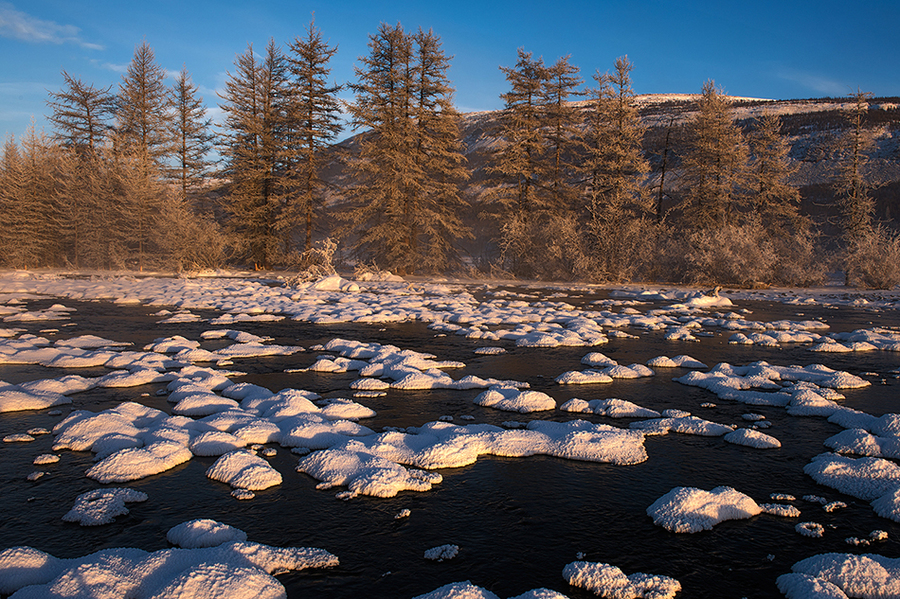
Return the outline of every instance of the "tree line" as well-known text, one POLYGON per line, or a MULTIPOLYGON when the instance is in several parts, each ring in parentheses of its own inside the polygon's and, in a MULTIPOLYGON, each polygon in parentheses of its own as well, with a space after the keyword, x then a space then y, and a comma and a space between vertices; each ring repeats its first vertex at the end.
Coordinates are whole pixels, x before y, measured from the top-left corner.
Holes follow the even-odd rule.
MULTIPOLYGON (((382 24, 369 40, 368 54, 359 59, 354 82, 342 85, 330 81, 329 63, 337 51, 311 22, 303 35, 281 47, 271 40, 261 54, 251 45, 237 57, 218 100, 225 117, 216 132, 186 68, 166 87, 166 74, 146 42, 139 45, 118 89, 93 87, 63 71, 64 89, 49 94, 51 136, 29 130, 18 143, 8 138, 0 157, 0 214, 8 224, 0 236, 3 263, 9 267, 73 266, 79 268, 204 268, 229 263, 266 268, 301 265, 316 243, 337 237, 353 259, 404 274, 458 272, 465 267, 522 277, 607 281, 652 280, 698 283, 803 285, 821 282, 828 267, 816 222, 801 213, 799 191, 789 183, 794 169, 778 116, 766 114, 745 128, 733 120, 728 97, 711 81, 705 82, 691 121, 678 126, 669 121, 659 156, 649 156, 642 146, 648 131, 639 114, 631 84, 632 63, 625 56, 616 60, 612 72, 594 74, 587 90, 578 68, 564 56, 551 65, 520 48, 515 65, 501 68, 508 83, 483 175, 471 183, 448 71, 450 63, 437 34, 382 24), (459 248, 473 233, 465 214, 493 228, 492 253, 467 261, 459 248), (334 144, 346 126, 360 133, 350 146, 334 144), (352 102, 338 99, 344 88, 353 93, 352 102)), ((862 126, 869 94, 857 92, 835 179, 840 205, 840 262, 851 284, 883 287, 900 278, 883 264, 900 254, 896 234, 876 221, 867 175, 866 136, 862 126)))

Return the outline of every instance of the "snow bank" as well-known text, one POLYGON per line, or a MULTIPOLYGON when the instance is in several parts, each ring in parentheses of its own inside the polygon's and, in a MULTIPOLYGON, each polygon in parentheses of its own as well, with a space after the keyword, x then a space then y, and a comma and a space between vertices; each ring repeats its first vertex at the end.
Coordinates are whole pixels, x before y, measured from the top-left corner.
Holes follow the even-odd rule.
POLYGON ((513 388, 493 387, 474 397, 473 404, 505 411, 524 413, 556 409, 556 402, 548 395, 542 392, 529 390, 521 390, 513 388))
POLYGON ((647 508, 647 514, 651 516, 656 524, 676 533, 693 533, 710 529, 721 521, 750 518, 762 512, 762 508, 748 496, 730 487, 721 486, 708 491, 690 487, 676 487, 647 508))

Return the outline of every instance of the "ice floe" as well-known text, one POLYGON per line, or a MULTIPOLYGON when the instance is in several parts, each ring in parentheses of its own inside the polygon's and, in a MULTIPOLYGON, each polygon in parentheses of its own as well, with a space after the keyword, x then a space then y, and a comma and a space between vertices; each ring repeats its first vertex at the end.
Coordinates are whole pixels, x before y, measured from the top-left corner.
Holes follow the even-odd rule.
POLYGON ((90 491, 77 496, 75 506, 61 518, 68 522, 76 522, 83 526, 93 526, 109 524, 118 516, 128 514, 129 510, 125 507, 125 503, 145 502, 148 498, 147 494, 133 489, 125 488, 107 488, 90 491))
POLYGON ((750 518, 762 512, 762 508, 750 497, 728 486, 721 486, 708 491, 691 487, 677 487, 664 495, 647 508, 647 514, 653 518, 654 523, 672 532, 681 533, 694 533, 712 528, 717 524, 725 520, 744 519, 750 518))
POLYGON ((643 598, 664 599, 671 599, 682 589, 679 580, 665 576, 637 573, 626 576, 620 568, 606 563, 576 561, 566 565, 563 570, 563 576, 571 585, 586 589, 601 597, 631 599, 643 598))
POLYGON ((214 599, 224 597, 236 599, 273 599, 285 597, 286 591, 274 574, 313 568, 326 568, 338 565, 337 557, 321 549, 297 547, 281 548, 247 542, 233 542, 214 547, 193 549, 166 549, 150 553, 136 548, 105 549, 80 558, 62 559, 30 547, 13 547, 0 552, 0 594, 15 594, 15 598, 38 597, 91 597, 95 599, 190 597, 194 599, 214 599))
POLYGON ((193 549, 219 546, 226 543, 247 541, 247 535, 244 531, 210 519, 197 519, 184 522, 169 529, 166 536, 170 544, 186 549, 193 549))
POLYGON ((800 561, 792 565, 792 573, 779 576, 777 580, 778 589, 790 599, 804 599, 808 598, 823 599, 854 597, 893 597, 900 596, 900 559, 894 559, 874 554, 862 554, 823 553, 800 561))

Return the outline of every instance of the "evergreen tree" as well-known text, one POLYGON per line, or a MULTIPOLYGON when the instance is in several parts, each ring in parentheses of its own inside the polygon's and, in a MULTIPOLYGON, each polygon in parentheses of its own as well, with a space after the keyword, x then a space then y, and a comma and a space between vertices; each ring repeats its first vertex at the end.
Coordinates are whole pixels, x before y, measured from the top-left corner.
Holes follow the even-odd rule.
POLYGON ((581 114, 579 108, 571 104, 571 98, 583 95, 575 90, 584 82, 579 75, 579 68, 569 63, 569 56, 564 56, 546 70, 546 80, 543 87, 544 101, 544 114, 543 118, 548 155, 547 178, 542 184, 547 187, 553 209, 558 214, 567 214, 576 208, 578 191, 573 182, 575 168, 572 163, 581 147, 581 114))
POLYGON ((22 198, 25 187, 23 161, 17 143, 11 134, 4 143, 0 157, 0 217, 5 225, 0 230, 0 249, 4 266, 22 268, 22 260, 19 254, 20 238, 25 226, 27 218, 23 211, 22 198))
POLYGON ((461 144, 458 137, 458 116, 452 105, 452 88, 446 74, 450 62, 441 49, 439 38, 430 31, 408 36, 399 24, 394 27, 382 24, 377 34, 370 37, 370 53, 356 70, 359 82, 351 86, 356 93, 356 101, 349 107, 354 127, 368 130, 361 139, 359 155, 352 159, 351 167, 359 183, 352 191, 353 210, 346 217, 358 236, 357 251, 398 272, 430 271, 445 268, 454 255, 452 244, 455 239, 468 234, 459 217, 459 209, 465 205, 459 194, 458 183, 466 176, 461 144))
POLYGON ((145 40, 137 48, 119 87, 117 115, 119 140, 125 150, 133 153, 142 159, 160 169, 164 166, 165 159, 173 153, 173 144, 171 130, 172 114, 169 94, 165 84, 166 72, 155 60, 154 52, 145 40))
POLYGON ((798 189, 788 184, 788 179, 796 170, 791 164, 789 157, 790 146, 781 134, 781 119, 773 113, 767 113, 757 120, 757 125, 748 138, 752 157, 750 165, 752 183, 750 200, 753 212, 760 218, 762 224, 770 234, 777 235, 784 232, 785 227, 798 227, 801 223, 799 209, 800 195, 798 189))
POLYGON ((732 120, 727 99, 710 79, 703 86, 702 94, 698 102, 698 114, 690 125, 688 145, 682 163, 682 181, 683 197, 682 206, 688 226, 703 229, 710 229, 731 223, 735 206, 739 202, 746 183, 748 153, 747 146, 741 131, 732 120))
POLYGON ((193 83, 187 69, 183 68, 177 77, 170 92, 170 103, 173 108, 173 116, 170 134, 174 142, 174 164, 168 169, 169 177, 179 185, 182 199, 187 199, 191 193, 196 193, 203 185, 210 173, 212 164, 208 157, 214 137, 210 132, 211 120, 206 116, 207 112, 197 88, 193 83))
POLYGON ((337 134, 342 130, 340 102, 337 97, 343 86, 328 83, 330 71, 328 64, 337 51, 337 47, 331 47, 324 41, 320 30, 311 21, 304 38, 296 38, 289 46, 290 53, 287 58, 290 80, 286 156, 287 174, 284 182, 292 191, 290 200, 282 217, 281 227, 289 233, 301 219, 304 224, 305 250, 311 250, 315 219, 324 204, 325 181, 321 177, 322 164, 321 160, 322 152, 332 144, 337 134))
POLYGON ((595 74, 594 78, 599 87, 592 91, 584 137, 587 154, 583 166, 586 177, 586 203, 588 222, 590 253, 602 278, 620 279, 627 274, 629 263, 633 258, 626 250, 632 246, 624 240, 636 232, 633 226, 649 212, 644 184, 649 167, 641 148, 644 131, 634 99, 630 76, 633 66, 625 56, 616 60, 614 73, 595 74))
POLYGON ((461 214, 467 203, 461 198, 459 184, 469 177, 459 133, 459 115, 452 103, 453 87, 447 75, 451 60, 442 51, 440 38, 430 30, 426 32, 420 29, 414 37, 417 80, 414 85, 417 96, 412 117, 415 123, 416 146, 415 155, 423 177, 420 194, 414 199, 412 224, 407 245, 411 250, 409 258, 409 270, 440 271, 457 262, 458 257, 452 243, 457 239, 471 236, 471 231, 462 223, 461 214))
POLYGON ((415 140, 411 118, 412 81, 409 76, 412 68, 412 43, 399 24, 394 28, 382 22, 377 33, 369 36, 369 55, 360 58, 362 65, 354 69, 359 82, 351 84, 356 100, 348 107, 353 128, 366 130, 359 144, 359 155, 351 158, 350 167, 358 182, 349 192, 353 210, 347 215, 351 229, 359 236, 354 244, 358 255, 368 257, 385 267, 396 269, 403 266, 408 252, 408 197, 416 192, 407 189, 421 179, 421 172, 417 169, 413 153, 415 140))
POLYGON ((544 128, 545 102, 545 87, 548 77, 542 58, 534 59, 531 53, 519 48, 516 67, 500 67, 510 86, 510 90, 500 96, 505 105, 500 115, 500 136, 503 141, 495 156, 490 172, 500 178, 487 197, 496 201, 526 222, 532 213, 551 206, 541 186, 546 178, 546 160, 547 146, 544 128))
POLYGON ((863 127, 864 120, 868 107, 868 100, 872 94, 859 91, 851 95, 852 107, 849 113, 850 128, 843 138, 839 169, 836 180, 841 216, 841 224, 846 238, 851 243, 856 239, 863 237, 872 232, 875 204, 869 193, 871 186, 865 177, 869 160, 867 152, 872 140, 866 136, 863 127))
POLYGON ((49 118, 55 129, 54 138, 65 147, 72 148, 82 153, 87 152, 93 154, 99 150, 112 128, 110 121, 115 111, 115 98, 110 93, 111 86, 104 89, 96 88, 70 76, 66 71, 62 71, 66 87, 61 92, 50 93, 47 103, 52 112, 49 118))
POLYGON ((224 173, 230 180, 230 190, 223 202, 228 218, 228 228, 236 236, 237 256, 251 261, 258 267, 268 268, 283 256, 284 244, 277 229, 280 201, 277 187, 282 165, 284 130, 284 116, 286 92, 286 67, 283 55, 274 42, 270 40, 264 59, 259 62, 250 45, 246 52, 238 56, 235 62, 236 72, 228 78, 221 108, 226 114, 224 134, 219 138, 225 165, 224 173))

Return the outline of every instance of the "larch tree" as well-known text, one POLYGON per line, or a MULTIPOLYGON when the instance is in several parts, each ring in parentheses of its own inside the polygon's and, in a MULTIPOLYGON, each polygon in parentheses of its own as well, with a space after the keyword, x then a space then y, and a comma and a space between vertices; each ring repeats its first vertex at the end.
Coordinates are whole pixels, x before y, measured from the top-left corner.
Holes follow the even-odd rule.
POLYGON ((171 119, 170 134, 173 144, 173 162, 168 168, 168 177, 180 187, 182 200, 186 200, 193 194, 200 190, 211 174, 212 164, 209 155, 214 137, 211 131, 211 120, 207 116, 207 110, 199 93, 198 87, 193 83, 187 69, 183 68, 177 76, 173 85, 169 92, 173 118, 171 119))
POLYGON ((8 267, 23 268, 22 259, 20 255, 21 239, 27 225, 28 217, 22 198, 25 187, 23 160, 17 143, 11 134, 4 142, 0 156, 0 217, 5 225, 0 230, 0 251, 3 257, 3 264, 8 267))
POLYGON ((337 47, 328 46, 320 31, 312 21, 307 28, 306 36, 290 43, 287 58, 290 82, 287 116, 289 122, 286 129, 286 173, 284 184, 289 190, 289 198, 279 225, 290 236, 299 223, 303 224, 305 250, 311 250, 314 231, 314 224, 324 207, 327 184, 322 178, 323 152, 330 147, 342 129, 340 100, 336 97, 343 87, 329 82, 330 61, 337 51, 337 47))
POLYGON ((412 211, 414 215, 407 245, 411 248, 410 269, 434 272, 443 270, 460 261, 454 246, 455 240, 472 235, 462 221, 461 214, 467 204, 460 194, 460 183, 469 177, 459 133, 459 115, 452 103, 454 90, 447 74, 451 59, 444 54, 439 37, 430 30, 426 32, 420 29, 414 37, 417 80, 415 84, 416 99, 413 114, 416 140, 415 155, 423 178, 419 195, 413 199, 412 211))
POLYGON ((108 227, 102 226, 95 215, 116 207, 103 205, 104 194, 103 177, 105 148, 113 130, 112 119, 115 112, 116 101, 109 88, 97 88, 87 84, 63 71, 65 86, 60 92, 50 92, 47 104, 51 111, 49 119, 54 128, 53 139, 69 152, 66 162, 67 181, 66 192, 60 198, 60 209, 65 226, 60 229, 60 242, 63 248, 63 260, 80 267, 98 252, 99 239, 107 233, 108 227))
POLYGON ((358 83, 350 84, 356 99, 348 106, 352 128, 365 131, 359 142, 359 154, 350 158, 350 167, 358 183, 350 190, 352 209, 346 216, 350 229, 356 236, 354 247, 358 256, 367 257, 387 268, 402 270, 410 266, 411 198, 418 195, 423 173, 414 156, 416 141, 412 116, 412 104, 414 95, 413 52, 412 40, 399 25, 392 26, 382 23, 376 34, 370 36, 368 55, 360 58, 361 65, 355 68, 358 83))
POLYGON ((510 86, 509 91, 500 95, 505 104, 500 116, 498 136, 502 140, 494 153, 493 162, 488 171, 493 180, 484 197, 486 201, 498 205, 499 239, 502 260, 515 274, 532 275, 545 261, 534 233, 543 230, 541 221, 553 207, 552 195, 547 191, 546 182, 549 177, 548 148, 545 125, 548 71, 541 58, 534 59, 532 54, 519 48, 515 67, 500 67, 510 86))
POLYGON ((635 228, 651 210, 647 202, 647 191, 644 186, 649 167, 642 150, 642 141, 645 130, 635 104, 630 75, 634 67, 625 56, 616 59, 614 73, 596 73, 594 78, 598 85, 591 93, 584 135, 586 155, 582 168, 585 181, 585 204, 588 227, 588 246, 599 276, 609 279, 618 280, 629 275, 630 263, 634 257, 629 250, 638 238, 647 232, 635 228))
POLYGON ((682 161, 682 209, 688 228, 711 229, 732 223, 735 206, 740 201, 747 179, 748 150, 742 132, 732 120, 728 99, 711 79, 704 83, 698 106, 698 114, 690 124, 687 146, 682 161))
POLYGON ((796 170, 789 158, 790 146, 781 133, 781 119, 774 113, 768 112, 757 120, 756 126, 748 137, 751 156, 750 167, 750 202, 752 211, 757 215, 765 229, 772 235, 785 234, 785 229, 796 228, 802 224, 799 209, 800 195, 798 189, 789 183, 789 178, 796 170))
POLYGON ((271 40, 263 60, 258 59, 251 46, 235 60, 236 73, 228 75, 221 107, 226 114, 223 134, 218 138, 225 165, 224 174, 230 181, 230 189, 223 202, 228 228, 235 236, 237 256, 249 261, 259 268, 268 268, 283 256, 284 244, 277 227, 281 200, 277 186, 281 168, 283 152, 280 145, 283 140, 283 131, 286 90, 286 66, 283 54, 271 40))
POLYGON ((844 136, 840 154, 840 163, 835 183, 839 197, 840 223, 847 241, 851 243, 864 237, 872 231, 876 204, 869 193, 871 186, 866 176, 869 159, 867 152, 872 141, 866 136, 863 126, 869 100, 871 93, 858 91, 850 97, 852 104, 849 114, 850 128, 844 136))
POLYGON ((123 150, 134 153, 140 159, 161 170, 167 157, 173 153, 173 144, 171 132, 172 111, 169 92, 165 82, 166 70, 156 62, 154 52, 145 40, 137 48, 119 87, 118 104, 116 112, 118 140, 123 146, 123 150))
POLYGON ((548 207, 549 202, 542 188, 542 184, 546 177, 546 165, 545 156, 547 148, 544 126, 544 92, 548 74, 542 58, 534 59, 531 53, 519 48, 516 66, 512 67, 500 67, 510 86, 510 90, 500 96, 505 105, 500 115, 500 135, 502 142, 494 157, 494 163, 490 170, 499 179, 488 195, 488 199, 499 202, 501 206, 516 213, 519 217, 527 220, 532 213, 548 207))
POLYGON ((352 157, 350 165, 358 183, 351 192, 353 207, 346 217, 357 238, 357 252, 401 273, 442 270, 456 259, 454 240, 470 234, 458 214, 465 204, 460 196, 458 184, 467 177, 458 130, 458 115, 452 104, 453 90, 447 75, 450 60, 442 51, 439 37, 431 31, 408 35, 401 27, 382 24, 377 34, 370 37, 370 55, 361 58, 362 66, 357 68, 358 83, 351 85, 357 97, 349 107, 354 128, 363 129, 358 156, 352 157))
POLYGON ((107 139, 112 127, 111 120, 115 111, 115 97, 110 93, 111 87, 97 88, 69 75, 66 71, 61 71, 66 85, 60 92, 50 92, 47 104, 51 111, 48 118, 55 130, 54 139, 65 147, 74 149, 81 153, 95 154, 107 139))
POLYGON ((166 71, 156 61, 152 48, 145 40, 137 48, 120 85, 118 98, 116 139, 119 157, 126 160, 125 171, 137 167, 137 172, 129 174, 129 185, 122 189, 128 192, 123 198, 127 208, 130 245, 136 255, 138 269, 143 271, 148 254, 154 250, 154 236, 160 223, 160 217, 166 197, 157 183, 174 148, 171 132, 172 113, 169 92, 165 83, 166 71))
POLYGON ((579 75, 580 69, 569 62, 570 56, 565 56, 546 69, 546 79, 543 86, 544 124, 547 149, 547 178, 543 183, 551 197, 550 201, 553 209, 557 214, 569 214, 577 207, 578 188, 574 183, 576 169, 574 163, 577 154, 581 149, 581 110, 572 104, 573 99, 582 95, 578 90, 583 81, 579 75))

